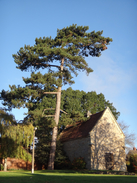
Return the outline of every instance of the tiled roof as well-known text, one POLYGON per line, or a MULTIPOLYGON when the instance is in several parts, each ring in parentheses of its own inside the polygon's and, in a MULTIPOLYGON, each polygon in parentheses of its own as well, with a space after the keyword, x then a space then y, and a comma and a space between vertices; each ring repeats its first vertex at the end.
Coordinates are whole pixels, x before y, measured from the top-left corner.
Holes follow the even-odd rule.
POLYGON ((80 122, 75 125, 77 126, 72 126, 72 125, 67 127, 62 133, 60 137, 60 139, 62 142, 69 141, 69 140, 81 138, 88 137, 89 133, 93 128, 96 124, 99 119, 100 119, 104 112, 104 110, 100 112, 92 115, 91 114, 90 119, 85 122, 80 122))

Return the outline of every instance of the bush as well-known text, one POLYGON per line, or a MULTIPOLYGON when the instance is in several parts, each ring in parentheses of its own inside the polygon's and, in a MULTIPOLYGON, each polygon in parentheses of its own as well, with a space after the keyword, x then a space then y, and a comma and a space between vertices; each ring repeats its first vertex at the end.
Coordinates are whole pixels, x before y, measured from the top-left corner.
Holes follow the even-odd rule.
POLYGON ((76 169, 82 170, 80 169, 85 169, 86 165, 86 163, 83 157, 78 157, 80 158, 74 158, 73 162, 72 163, 72 169, 78 170, 76 169))
POLYGON ((71 169, 71 163, 68 157, 63 149, 63 144, 59 141, 57 141, 57 146, 55 160, 55 169, 71 169))
POLYGON ((4 169, 4 168, 3 164, 0 164, 0 170, 3 171, 4 169))
POLYGON ((137 173, 137 155, 134 155, 130 156, 130 164, 128 168, 128 171, 132 172, 137 173))
POLYGON ((55 162, 55 169, 71 169, 71 163, 69 159, 68 160, 62 161, 57 164, 55 162))

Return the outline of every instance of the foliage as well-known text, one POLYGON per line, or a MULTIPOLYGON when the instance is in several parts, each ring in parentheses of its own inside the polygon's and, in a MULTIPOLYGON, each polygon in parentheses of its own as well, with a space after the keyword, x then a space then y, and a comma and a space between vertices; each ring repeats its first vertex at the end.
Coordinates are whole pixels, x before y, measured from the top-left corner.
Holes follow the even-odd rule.
MULTIPOLYGON (((27 71, 30 67, 31 71, 48 68, 48 73, 42 75, 39 71, 38 73, 32 72, 31 77, 29 78, 22 78, 26 85, 25 87, 15 86, 16 85, 10 86, 11 92, 2 90, 1 94, 1 98, 3 101, 3 105, 8 107, 9 110, 15 107, 19 108, 22 107, 27 107, 31 116, 32 121, 37 117, 42 114, 43 109, 37 109, 38 105, 44 97, 44 99, 46 102, 46 107, 48 106, 49 102, 52 103, 50 99, 55 99, 55 95, 50 95, 52 96, 42 94, 45 91, 57 91, 58 87, 64 84, 70 83, 69 84, 75 83, 73 82, 71 73, 77 75, 77 71, 85 71, 89 73, 93 71, 88 65, 84 57, 91 56, 100 56, 102 51, 107 49, 106 45, 110 45, 108 44, 113 40, 108 37, 106 38, 102 36, 103 31, 94 32, 94 31, 87 33, 87 30, 90 28, 87 26, 81 26, 73 25, 57 31, 57 36, 53 39, 50 37, 36 38, 34 46, 26 45, 17 52, 17 54, 14 54, 13 57, 18 69, 22 71, 27 71), (60 71, 60 67, 57 63, 58 60, 59 64, 62 58, 64 58, 64 67, 62 73, 60 71), (62 75, 63 82, 60 80, 62 75)), ((50 106, 54 107, 51 103, 50 106)))
POLYGON ((1 122, 1 146, 0 151, 2 159, 3 158, 11 157, 18 158, 22 159, 26 161, 30 161, 31 163, 31 155, 25 150, 27 150, 29 145, 32 143, 33 135, 33 130, 34 128, 32 124, 25 125, 23 124, 11 124, 9 121, 8 125, 5 125, 5 122, 4 117, 3 120, 1 122))
POLYGON ((131 155, 129 161, 130 161, 130 165, 128 167, 128 171, 137 173, 137 154, 135 155, 131 155))
POLYGON ((63 169, 68 170, 70 170, 72 166, 71 164, 71 160, 70 162, 69 158, 65 157, 67 158, 63 161, 58 162, 57 164, 55 159, 55 169, 60 170, 65 170, 63 169))
POLYGON ((5 126, 7 126, 11 124, 16 124, 16 122, 15 117, 11 114, 7 113, 4 109, 0 108, 0 123, 1 121, 0 125, 2 123, 4 123, 5 126))
POLYGON ((83 91, 78 90, 74 90, 70 87, 66 90, 62 90, 61 104, 61 108, 69 114, 70 114, 74 111, 81 112, 79 113, 84 115, 83 116, 89 111, 93 114, 94 114, 103 110, 108 106, 112 112, 116 119, 117 119, 120 114, 113 105, 113 103, 110 103, 109 100, 106 100, 104 95, 102 93, 98 94, 94 91, 88 92, 87 93, 83 91))
POLYGON ((8 113, 3 110, 5 109, 0 108, 0 143, 1 141, 1 137, 4 129, 12 125, 16 125, 16 121, 13 115, 8 113))
POLYGON ((36 132, 36 136, 38 140, 38 143, 36 144, 36 148, 35 152, 37 156, 40 163, 41 163, 47 167, 49 155, 50 149, 51 136, 52 128, 48 127, 50 126, 50 121, 45 120, 45 118, 40 118, 42 119, 38 121, 38 128, 36 132))
POLYGON ((80 158, 74 158, 74 160, 72 162, 72 169, 78 170, 77 169, 79 170, 84 169, 85 169, 86 165, 86 163, 83 157, 78 157, 80 158))
POLYGON ((63 144, 59 141, 57 141, 57 147, 55 157, 55 169, 70 169, 71 167, 71 163, 69 159, 63 149, 63 144))
MULTIPOLYGON (((38 158, 39 162, 45 165, 45 168, 47 168, 48 164, 50 149, 51 140, 52 134, 51 135, 52 130, 52 126, 50 129, 51 122, 50 124, 50 120, 43 118, 41 118, 38 123, 38 128, 36 132, 37 140, 38 138, 38 143, 36 145, 36 149, 35 151, 38 158)), ((55 168, 59 169, 59 168, 61 169, 66 167, 67 168, 65 163, 63 162, 69 161, 64 152, 63 149, 62 145, 60 141, 57 141, 57 145, 55 159, 55 168)))
POLYGON ((4 169, 4 168, 3 164, 0 164, 0 170, 3 171, 4 169))

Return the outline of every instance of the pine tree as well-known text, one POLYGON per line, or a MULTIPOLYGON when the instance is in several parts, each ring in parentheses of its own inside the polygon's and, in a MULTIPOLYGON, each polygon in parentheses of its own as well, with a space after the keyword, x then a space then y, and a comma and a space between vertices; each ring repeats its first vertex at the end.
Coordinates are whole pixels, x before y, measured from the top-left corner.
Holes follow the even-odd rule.
MULTIPOLYGON (((11 92, 10 94, 2 90, 1 97, 8 99, 2 104, 10 106, 8 108, 17 107, 24 106, 24 105, 29 107, 29 112, 34 114, 32 119, 35 120, 35 115, 33 112, 36 107, 36 103, 40 102, 44 95, 45 94, 47 98, 51 98, 46 95, 50 95, 54 99, 56 94, 56 105, 51 109, 55 108, 54 119, 55 123, 51 120, 54 125, 52 133, 52 137, 50 155, 48 169, 54 169, 54 160, 56 148, 57 135, 58 131, 58 126, 60 113, 61 97, 61 88, 63 84, 73 84, 74 82, 72 79, 72 74, 77 75, 79 71, 86 71, 88 74, 93 71, 88 65, 85 58, 89 56, 94 56, 99 57, 102 51, 107 49, 107 45, 113 40, 108 37, 106 38, 102 36, 103 31, 99 31, 97 32, 93 31, 88 33, 87 30, 89 29, 88 26, 81 26, 73 25, 57 31, 57 36, 53 39, 50 37, 36 38, 34 46, 25 46, 18 51, 17 54, 14 54, 13 57, 18 69, 22 71, 26 71, 30 69, 34 71, 41 69, 48 69, 48 73, 43 75, 40 73, 32 73, 31 78, 24 78, 25 83, 28 85, 25 89, 19 87, 11 86, 11 92), (30 87, 29 83, 31 83, 30 87), (11 101, 10 96, 12 99, 11 101)), ((39 112, 37 109, 37 115, 39 112)), ((48 117, 48 115, 45 116, 48 117)))

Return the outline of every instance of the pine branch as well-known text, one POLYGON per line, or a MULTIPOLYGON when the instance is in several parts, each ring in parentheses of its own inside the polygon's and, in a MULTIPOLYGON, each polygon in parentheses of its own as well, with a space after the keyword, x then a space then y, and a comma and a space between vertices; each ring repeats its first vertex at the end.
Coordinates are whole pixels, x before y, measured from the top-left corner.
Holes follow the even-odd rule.
POLYGON ((60 68, 60 66, 47 64, 41 63, 36 63, 31 65, 36 66, 34 65, 44 66, 45 68, 48 67, 55 67, 60 68))

